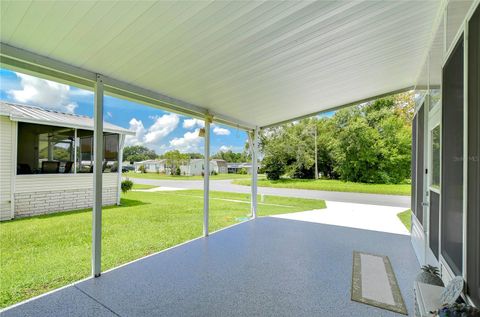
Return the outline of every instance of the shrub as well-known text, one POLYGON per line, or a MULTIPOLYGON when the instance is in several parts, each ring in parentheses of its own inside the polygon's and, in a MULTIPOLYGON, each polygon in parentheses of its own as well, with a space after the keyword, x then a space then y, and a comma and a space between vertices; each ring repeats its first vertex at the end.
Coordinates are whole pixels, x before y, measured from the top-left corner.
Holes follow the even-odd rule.
POLYGON ((278 180, 284 174, 285 170, 285 164, 282 160, 282 159, 277 156, 271 156, 265 157, 262 163, 264 165, 264 169, 268 180, 278 180))
POLYGON ((146 173, 145 166, 144 165, 140 165, 139 169, 140 173, 146 173))
POLYGON ((241 168, 238 172, 238 174, 246 175, 247 173, 247 169, 245 167, 241 168))
POLYGON ((133 188, 133 184, 134 184, 131 180, 127 179, 125 180, 123 180, 121 184, 121 189, 124 194, 125 194, 130 190, 133 188))

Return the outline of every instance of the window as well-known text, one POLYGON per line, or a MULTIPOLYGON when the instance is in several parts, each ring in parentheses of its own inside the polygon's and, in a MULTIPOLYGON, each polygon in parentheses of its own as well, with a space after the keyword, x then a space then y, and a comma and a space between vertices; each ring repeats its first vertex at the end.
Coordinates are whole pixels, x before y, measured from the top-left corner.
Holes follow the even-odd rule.
POLYGON ((79 146, 77 149, 77 173, 93 173, 93 159, 94 161, 93 152, 93 131, 79 130, 78 129, 77 134, 79 146))
POLYGON ((441 253, 455 275, 462 275, 463 259, 463 160, 464 102, 463 41, 463 37, 461 37, 446 63, 443 72, 442 118, 442 178, 441 182, 442 186, 441 211, 441 253))
POLYGON ((75 134, 75 130, 70 128, 59 127, 26 123, 19 122, 18 127, 17 160, 17 174, 35 174, 58 173, 73 173, 73 168, 75 143, 74 138, 75 134))
MULTIPOLYGON (((118 161, 117 163, 118 158, 119 144, 119 135, 115 134, 104 134, 104 155, 103 159, 104 161, 104 165, 103 172, 117 172, 118 166, 118 161)), ((155 168, 155 166, 152 167, 155 168)))
POLYGON ((419 222, 423 225, 423 210, 424 188, 424 133, 423 133, 425 126, 424 117, 424 105, 423 103, 417 114, 417 141, 416 139, 417 147, 417 154, 416 161, 417 159, 416 176, 416 187, 415 185, 416 193, 416 201, 415 214, 419 222))
MULTIPOLYGON (((75 129, 62 127, 25 123, 19 122, 18 127, 17 162, 17 174, 75 173, 92 173, 94 160, 93 131, 78 129, 76 132, 75 129)), ((103 172, 117 172, 118 168, 119 134, 104 133, 103 172)))
POLYGON ((431 132, 431 136, 432 144, 431 143, 432 151, 432 163, 431 182, 431 186, 435 188, 440 188, 440 126, 436 126, 431 132))
MULTIPOLYGON (((78 153, 77 172, 80 173, 93 173, 94 159, 94 146, 93 131, 79 130, 77 133, 79 141, 78 153)), ((114 134, 104 133, 104 145, 103 166, 102 168, 103 172, 117 172, 118 168, 119 134, 114 134)))
POLYGON ((467 292, 474 304, 480 307, 480 194, 480 104, 480 92, 478 88, 480 85, 480 6, 478 6, 469 23, 468 67, 468 170, 468 178, 467 182, 468 186, 467 217, 467 292))

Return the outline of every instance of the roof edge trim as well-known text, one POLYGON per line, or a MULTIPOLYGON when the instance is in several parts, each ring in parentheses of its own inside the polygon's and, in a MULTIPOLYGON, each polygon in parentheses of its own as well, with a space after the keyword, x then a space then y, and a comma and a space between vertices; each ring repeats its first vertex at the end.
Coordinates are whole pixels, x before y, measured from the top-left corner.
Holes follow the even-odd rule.
POLYGON ((330 108, 317 112, 307 114, 290 119, 286 120, 276 123, 260 127, 264 129, 275 127, 284 124, 310 117, 318 115, 327 112, 339 110, 343 108, 375 100, 381 98, 400 93, 406 92, 414 89, 414 86, 410 86, 404 88, 392 91, 386 92, 381 94, 366 98, 347 103, 342 105, 330 107, 330 108))
MULTIPOLYGON (((66 63, 0 42, 0 66, 16 71, 20 71, 29 74, 66 84, 73 84, 85 89, 92 90, 96 79, 97 73, 81 68, 67 64, 66 63)), ((249 124, 219 113, 210 113, 208 109, 200 106, 196 105, 156 92, 106 76, 103 76, 106 91, 116 96, 121 97, 144 104, 156 106, 164 110, 170 111, 202 119, 207 115, 214 115, 214 121, 249 131, 255 129, 254 125, 249 124)))

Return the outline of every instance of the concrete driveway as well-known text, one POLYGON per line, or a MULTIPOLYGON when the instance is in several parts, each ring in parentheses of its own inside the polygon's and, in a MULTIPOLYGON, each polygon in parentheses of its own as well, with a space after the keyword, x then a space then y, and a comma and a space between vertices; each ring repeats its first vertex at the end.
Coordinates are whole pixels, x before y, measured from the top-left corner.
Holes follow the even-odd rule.
MULTIPOLYGON (((401 207, 406 209, 410 208, 410 196, 388 195, 371 194, 344 192, 323 191, 285 188, 259 187, 257 193, 268 195, 292 197, 312 199, 321 199, 334 202, 340 202, 398 207, 401 207)), ((203 189, 203 180, 160 180, 144 179, 129 177, 134 183, 151 185, 177 188, 194 189, 203 189)), ((210 189, 216 191, 221 191, 241 193, 250 193, 251 189, 247 186, 232 184, 232 180, 210 180, 210 189)))
POLYGON ((405 210, 405 207, 397 207, 373 205, 326 201, 327 209, 314 210, 285 214, 270 216, 278 218, 311 222, 360 229, 406 235, 411 234, 396 215, 405 210))

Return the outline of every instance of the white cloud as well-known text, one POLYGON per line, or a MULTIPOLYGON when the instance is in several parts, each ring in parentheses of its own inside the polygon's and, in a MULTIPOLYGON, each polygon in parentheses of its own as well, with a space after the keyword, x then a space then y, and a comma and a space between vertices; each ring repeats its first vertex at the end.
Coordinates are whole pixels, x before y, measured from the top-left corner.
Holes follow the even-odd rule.
POLYGON ((135 136, 127 136, 125 141, 127 145, 141 145, 139 144, 147 145, 160 146, 159 142, 167 136, 176 129, 179 123, 179 116, 175 114, 166 114, 158 118, 147 130, 144 126, 143 122, 134 118, 131 119, 129 123, 130 127, 128 128, 132 131, 135 131, 135 136))
POLYGON ((159 116, 157 115, 149 115, 148 118, 154 121, 156 121, 157 120, 159 116))
POLYGON ((222 145, 219 149, 220 152, 227 152, 233 148, 230 146, 222 145))
POLYGON ((78 106, 76 103, 71 101, 70 97, 72 93, 70 86, 42 79, 24 74, 16 73, 20 80, 21 89, 8 91, 8 94, 17 102, 30 104, 44 108, 69 113, 73 113, 78 106))
POLYGON ((144 126, 142 121, 135 118, 132 118, 129 122, 129 130, 134 131, 135 131, 135 135, 134 136, 128 135, 126 136, 125 141, 126 145, 139 145, 143 143, 144 137, 146 130, 144 126))
POLYGON ((183 128, 188 129, 190 129, 198 127, 202 128, 205 126, 205 122, 202 120, 193 118, 191 119, 185 119, 183 122, 183 128))
POLYGON ((195 131, 191 132, 186 132, 182 138, 176 138, 172 139, 169 143, 171 148, 179 150, 181 152, 199 152, 200 150, 200 146, 202 142, 202 138, 198 136, 199 131, 198 127, 195 131))
POLYGON ((230 135, 230 130, 216 126, 213 129, 213 133, 216 135, 230 135))

